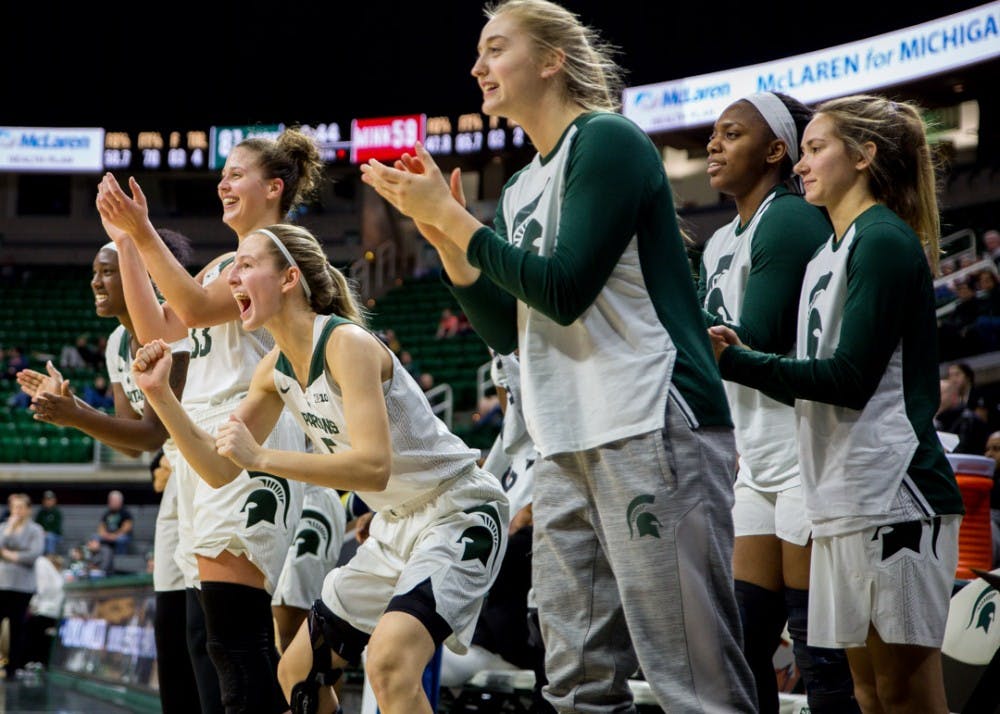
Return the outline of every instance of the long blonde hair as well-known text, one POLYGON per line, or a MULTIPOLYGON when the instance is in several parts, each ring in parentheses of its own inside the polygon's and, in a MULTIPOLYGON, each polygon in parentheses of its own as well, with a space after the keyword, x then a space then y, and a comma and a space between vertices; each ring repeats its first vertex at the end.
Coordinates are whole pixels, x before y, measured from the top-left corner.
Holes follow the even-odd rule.
MULTIPOLYGON (((265 227, 281 241, 298 266, 310 290, 309 305, 318 314, 334 314, 361 325, 366 325, 365 313, 351 284, 341 271, 329 263, 327 256, 318 241, 306 228, 291 224, 276 224, 265 227)), ((280 268, 289 267, 289 263, 278 247, 269 241, 267 247, 280 268)))
POLYGON ((559 49, 565 53, 564 73, 566 90, 570 98, 588 111, 618 111, 624 82, 621 68, 614 59, 619 50, 601 39, 595 30, 583 24, 576 15, 550 0, 500 0, 486 6, 484 13, 489 20, 501 15, 512 15, 540 49, 548 50, 559 49))
POLYGON ((848 150, 862 155, 864 143, 872 142, 877 150, 868 168, 870 189, 875 199, 893 210, 915 231, 926 251, 934 275, 940 274, 940 217, 937 198, 938 188, 935 157, 927 140, 927 129, 919 107, 913 102, 897 102, 878 95, 854 95, 826 101, 817 107, 815 112, 829 116, 839 137, 843 140, 848 150))

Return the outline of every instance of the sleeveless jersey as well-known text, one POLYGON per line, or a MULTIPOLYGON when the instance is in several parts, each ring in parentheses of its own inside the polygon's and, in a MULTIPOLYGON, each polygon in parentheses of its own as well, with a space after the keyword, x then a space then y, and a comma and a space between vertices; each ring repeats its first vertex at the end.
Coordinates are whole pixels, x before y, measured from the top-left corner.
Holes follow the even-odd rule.
MULTIPOLYGON (((131 371, 131 366, 134 356, 131 351, 132 336, 123 325, 119 324, 108 337, 105 353, 105 359, 109 382, 121 384, 132 408, 135 412, 141 415, 144 411, 145 403, 144 395, 135 383, 131 371)), ((187 337, 170 344, 171 352, 191 352, 191 343, 187 337)))
MULTIPOLYGON (((191 343, 191 355, 186 382, 183 405, 189 411, 223 403, 247 392, 256 364, 275 345, 271 336, 263 327, 253 331, 244 330, 239 320, 232 320, 212 327, 193 328, 188 332, 191 343)), ((234 261, 231 257, 221 262, 204 276, 202 285, 207 286, 220 277, 223 270, 234 261)))
MULTIPOLYGON (((479 453, 468 448, 460 438, 454 435, 434 413, 422 390, 389 350, 394 374, 383 386, 389 423, 392 452, 391 474, 384 491, 357 491, 358 495, 376 512, 402 505, 431 492, 445 481, 474 470, 479 453)), ((313 333, 313 350, 307 386, 303 390, 286 355, 279 353, 274 374, 275 384, 283 401, 318 451, 329 453, 351 448, 351 436, 348 432, 341 392, 330 373, 325 360, 326 345, 332 331, 338 326, 351 323, 339 317, 319 315, 315 319, 313 333)))
POLYGON ((503 355, 494 353, 491 365, 491 377, 495 385, 506 390, 507 400, 501 430, 483 464, 483 468, 497 477, 508 498, 512 516, 533 500, 533 466, 540 457, 527 430, 521 409, 520 365, 516 354, 503 355))

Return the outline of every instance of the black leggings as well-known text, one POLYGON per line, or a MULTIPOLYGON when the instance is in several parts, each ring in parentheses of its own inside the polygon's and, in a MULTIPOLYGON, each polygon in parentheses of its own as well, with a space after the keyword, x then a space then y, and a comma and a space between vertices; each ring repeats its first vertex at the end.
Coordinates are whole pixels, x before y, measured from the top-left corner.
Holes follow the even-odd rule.
POLYGON ((9 621, 9 650, 6 671, 7 678, 12 679, 17 668, 23 667, 24 631, 28 608, 32 593, 9 590, 0 590, 0 620, 6 617, 9 621))
POLYGON ((197 684, 188 649, 186 626, 182 627, 181 622, 186 624, 187 592, 180 590, 155 592, 156 603, 154 631, 157 653, 157 665, 160 696, 163 714, 198 714, 201 710, 197 684))
POLYGON ((207 638, 204 613, 202 608, 200 592, 195 588, 187 588, 186 593, 186 635, 188 652, 197 686, 197 690, 203 714, 224 714, 220 689, 218 674, 207 652, 207 638))

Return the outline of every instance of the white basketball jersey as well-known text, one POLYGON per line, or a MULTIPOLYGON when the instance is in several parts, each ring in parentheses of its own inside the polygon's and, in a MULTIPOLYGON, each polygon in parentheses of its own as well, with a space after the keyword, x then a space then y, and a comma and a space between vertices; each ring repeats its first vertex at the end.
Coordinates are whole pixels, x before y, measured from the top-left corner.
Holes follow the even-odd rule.
MULTIPOLYGON (((252 331, 244 330, 239 320, 233 320, 213 327, 193 328, 188 332, 191 343, 191 357, 187 375, 183 404, 188 411, 222 403, 247 391, 256 365, 274 346, 272 335, 262 328, 252 331)), ((222 271, 233 262, 229 257, 203 276, 202 286, 207 286, 220 277, 222 271)))
MULTIPOLYGON (((422 390, 389 350, 393 364, 393 375, 383 386, 389 423, 392 452, 391 475, 384 491, 357 490, 358 495, 376 512, 404 504, 434 489, 444 481, 471 470, 479 454, 451 432, 434 413, 422 390)), ((274 374, 275 384, 285 404, 318 450, 329 453, 351 448, 351 436, 348 431, 341 391, 330 374, 325 361, 326 344, 333 329, 348 322, 338 316, 316 316, 313 331, 313 352, 306 390, 302 389, 287 358, 279 353, 274 374)))

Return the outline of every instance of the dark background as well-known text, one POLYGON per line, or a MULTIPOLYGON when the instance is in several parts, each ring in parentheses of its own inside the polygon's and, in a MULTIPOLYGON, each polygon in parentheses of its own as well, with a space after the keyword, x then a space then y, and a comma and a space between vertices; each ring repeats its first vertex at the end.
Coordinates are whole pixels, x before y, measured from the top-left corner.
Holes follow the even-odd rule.
MULTIPOLYGON (((203 3, 63 3, 22 0, 5 4, 0 55, 0 125, 117 127, 124 128, 194 128, 216 124, 345 122, 354 117, 417 113, 454 115, 479 110, 479 91, 469 74, 484 17, 478 0, 369 1, 203 3)), ((849 0, 786 2, 665 2, 661 0, 565 0, 565 5, 622 50, 619 60, 627 72, 627 85, 647 84, 777 59, 889 32, 983 4, 966 0, 947 2, 849 0)))

